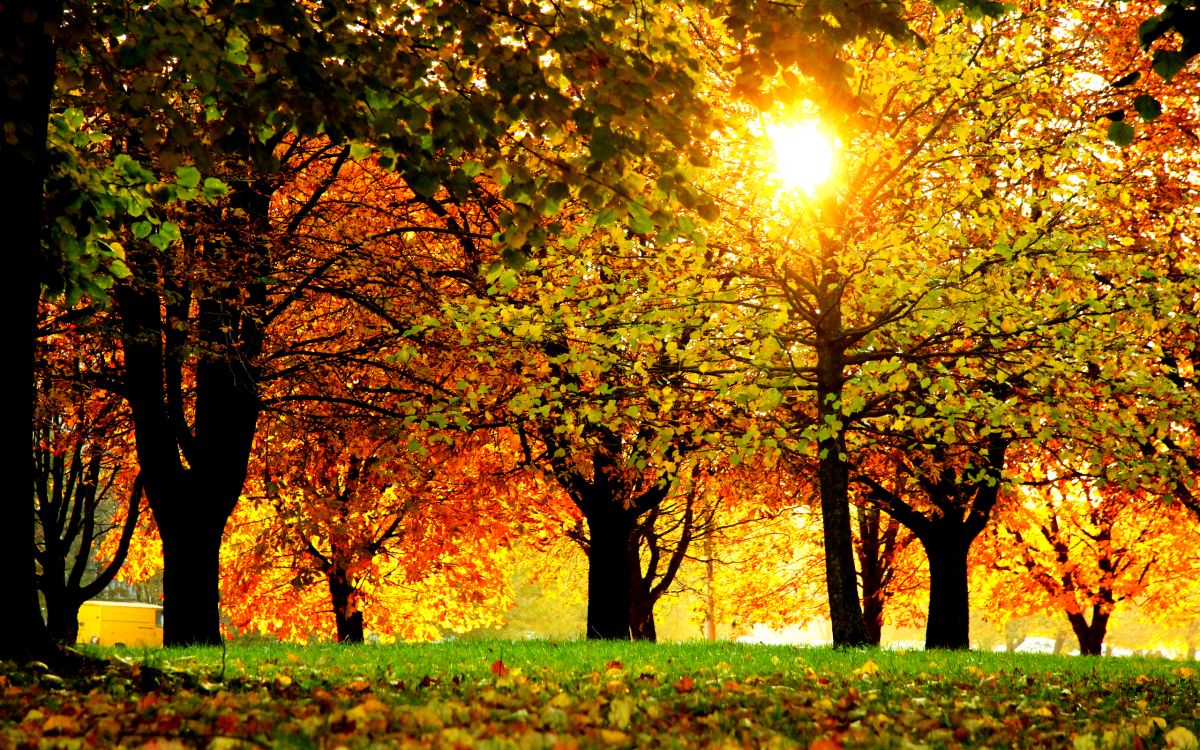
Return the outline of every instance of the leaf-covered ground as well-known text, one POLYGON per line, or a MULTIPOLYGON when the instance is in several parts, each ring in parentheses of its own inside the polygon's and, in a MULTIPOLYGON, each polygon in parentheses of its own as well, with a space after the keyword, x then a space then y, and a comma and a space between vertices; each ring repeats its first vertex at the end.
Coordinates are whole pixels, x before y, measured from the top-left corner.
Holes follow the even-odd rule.
POLYGON ((876 651, 837 652, 769 646, 457 642, 433 645, 342 647, 231 647, 224 659, 219 649, 93 652, 109 662, 74 676, 55 675, 38 665, 0 665, 0 747, 339 748, 373 747, 502 748, 748 747, 830 749, 844 747, 885 748, 1027 747, 1100 748, 1200 748, 1200 680, 1196 664, 1156 660, 876 651))

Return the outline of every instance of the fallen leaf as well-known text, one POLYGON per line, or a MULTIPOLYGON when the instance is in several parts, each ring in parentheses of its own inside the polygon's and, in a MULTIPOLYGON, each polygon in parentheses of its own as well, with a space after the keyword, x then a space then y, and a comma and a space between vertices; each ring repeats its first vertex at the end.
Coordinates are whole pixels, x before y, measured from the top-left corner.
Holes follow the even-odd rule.
POLYGON ((510 671, 508 667, 503 662, 501 659, 497 659, 490 667, 492 673, 497 676, 502 677, 508 675, 510 671))
POLYGON ((693 691, 695 687, 693 679, 689 676, 685 675, 674 683, 674 687, 677 693, 689 693, 693 691))
POLYGON ((878 665, 869 659, 855 672, 861 676, 867 676, 876 674, 880 671, 878 665))
POLYGON ((1181 750, 1197 750, 1200 746, 1200 742, 1190 730, 1182 726, 1176 726, 1167 732, 1164 736, 1166 747, 1181 750))

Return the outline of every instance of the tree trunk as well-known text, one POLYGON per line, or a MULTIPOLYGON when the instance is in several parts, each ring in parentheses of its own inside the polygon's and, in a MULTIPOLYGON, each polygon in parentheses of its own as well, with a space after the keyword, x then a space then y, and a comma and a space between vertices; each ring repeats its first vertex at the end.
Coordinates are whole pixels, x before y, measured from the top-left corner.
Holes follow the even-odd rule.
POLYGON ((825 271, 822 275, 822 291, 818 296, 822 313, 815 327, 817 364, 816 389, 818 423, 823 435, 818 442, 819 455, 818 478, 823 527, 826 575, 833 644, 837 647, 858 647, 870 643, 863 619, 855 564, 849 498, 850 467, 846 453, 845 417, 842 413, 841 399, 845 376, 845 344, 843 340, 839 276, 832 254, 834 250, 823 244, 825 271))
MULTIPOLYGON (((228 515, 215 506, 203 492, 176 487, 174 496, 176 509, 168 512, 154 511, 161 537, 164 561, 163 580, 163 609, 164 623, 163 642, 165 646, 220 645, 222 641, 219 620, 219 560, 221 540, 228 515)), ((151 484, 148 490, 154 508, 155 489, 151 484)))
MULTIPOLYGON (((26 477, 24 487, 32 487, 32 457, 36 444, 33 438, 37 326, 37 311, 48 268, 42 243, 46 221, 44 214, 44 185, 47 172, 47 129, 55 72, 55 36, 63 15, 62 1, 11 0, 0 5, 0 122, 5 123, 6 139, 0 139, 0 172, 8 189, 0 205, 4 257, 10 259, 9 273, 17 276, 13 293, 4 295, 7 351, 17 361, 10 363, 21 383, 6 408, 4 421, 6 477, 26 477)), ((24 663, 29 657, 46 660, 58 653, 39 611, 34 554, 34 508, 25 490, 6 493, 0 530, 0 570, 4 570, 6 602, 15 609, 6 620, 6 635, 0 639, 0 657, 24 663)))
POLYGON ((712 532, 710 527, 705 533, 704 542, 705 566, 705 602, 706 608, 705 631, 705 639, 709 641, 716 641, 717 637, 714 555, 712 532))
POLYGON ((327 574, 331 599, 336 625, 336 637, 338 643, 363 643, 365 640, 363 611, 358 608, 354 589, 345 570, 339 566, 334 566, 327 574))
POLYGON ((631 616, 631 636, 633 640, 656 642, 657 638, 655 619, 653 609, 653 603, 645 604, 635 604, 631 616))
POLYGON ((244 245, 227 248, 215 242, 210 273, 227 270, 232 278, 209 278, 198 292, 183 287, 169 294, 162 288, 172 282, 171 258, 144 247, 130 254, 135 277, 124 282, 115 294, 121 322, 125 372, 124 393, 131 407, 138 458, 150 505, 162 538, 164 561, 164 645, 219 644, 219 557, 222 532, 238 501, 245 480, 259 412, 257 357, 262 353, 263 335, 260 315, 266 304, 261 279, 237 277, 238 270, 266 255, 266 249, 255 244, 264 235, 269 196, 264 186, 242 185, 235 189, 230 201, 247 216, 244 245), (194 408, 188 425, 183 370, 185 362, 194 362, 194 408), (191 326, 202 348, 189 343, 176 326, 191 326), (190 321, 191 297, 180 299, 194 294, 195 319, 190 321), (164 321, 164 310, 172 311, 176 319, 164 321))
POLYGON ((78 612, 82 601, 68 596, 65 592, 58 592, 61 596, 55 597, 46 592, 45 597, 47 615, 46 624, 47 630, 52 638, 59 643, 66 645, 71 645, 77 642, 79 629, 78 612))
POLYGON ((1082 613, 1067 613, 1067 617, 1079 643, 1080 654, 1088 656, 1100 656, 1103 652, 1108 622, 1110 618, 1109 614, 1101 611, 1100 607, 1096 605, 1093 609, 1092 621, 1090 625, 1082 613))
POLYGON ((969 597, 967 557, 971 540, 963 540, 963 534, 936 524, 932 533, 926 533, 918 536, 927 554, 930 572, 930 587, 926 642, 926 649, 948 649, 961 650, 970 648, 969 625, 969 597))
MULTIPOLYGON (((886 541, 879 508, 874 506, 866 507, 856 506, 857 521, 859 536, 859 564, 861 579, 863 618, 868 640, 872 646, 878 646, 881 641, 885 595, 885 583, 886 569, 889 563, 885 558, 889 551, 889 546, 886 541)), ((892 529, 893 544, 896 529, 892 529)))
POLYGON ((589 560, 588 583, 587 639, 629 640, 632 634, 631 619, 631 586, 635 573, 630 564, 630 547, 635 528, 634 522, 622 511, 595 514, 587 517, 589 532, 588 556, 589 560))
MULTIPOLYGON (((865 627, 859 597, 857 575, 855 567, 849 498, 849 465, 845 458, 845 436, 840 432, 819 441, 819 486, 823 527, 826 575, 833 643, 834 647, 856 647, 870 644, 870 639, 865 627)), ((820 412, 823 418, 839 418, 831 406, 830 396, 840 397, 840 387, 835 394, 818 387, 818 397, 821 403, 820 412)))

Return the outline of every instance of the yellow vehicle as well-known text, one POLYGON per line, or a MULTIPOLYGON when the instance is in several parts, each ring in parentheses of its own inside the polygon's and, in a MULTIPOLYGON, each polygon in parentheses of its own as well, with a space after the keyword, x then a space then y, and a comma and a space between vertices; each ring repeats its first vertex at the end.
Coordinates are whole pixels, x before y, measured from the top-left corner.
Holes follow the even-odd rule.
POLYGON ((81 604, 78 615, 79 627, 77 639, 78 643, 89 643, 101 645, 151 646, 161 646, 163 638, 163 608, 158 605, 133 602, 91 600, 81 604))

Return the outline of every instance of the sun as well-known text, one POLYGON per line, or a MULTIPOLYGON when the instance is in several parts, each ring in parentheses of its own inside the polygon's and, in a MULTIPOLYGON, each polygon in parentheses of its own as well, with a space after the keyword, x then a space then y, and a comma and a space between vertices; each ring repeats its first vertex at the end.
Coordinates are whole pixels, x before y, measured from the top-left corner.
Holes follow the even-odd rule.
POLYGON ((772 175, 785 189, 802 191, 811 194, 832 176, 835 168, 837 155, 837 144, 815 118, 792 123, 767 125, 767 133, 772 143, 775 159, 775 169, 772 175))

